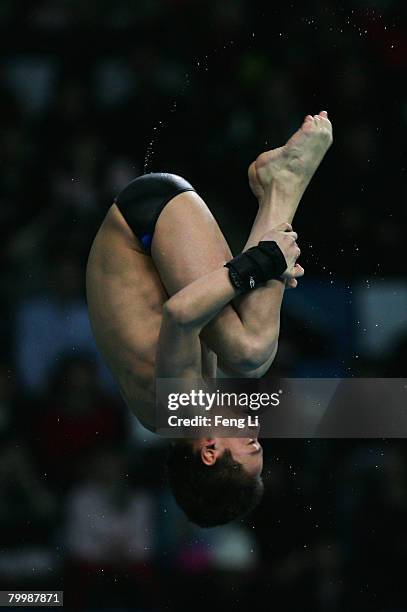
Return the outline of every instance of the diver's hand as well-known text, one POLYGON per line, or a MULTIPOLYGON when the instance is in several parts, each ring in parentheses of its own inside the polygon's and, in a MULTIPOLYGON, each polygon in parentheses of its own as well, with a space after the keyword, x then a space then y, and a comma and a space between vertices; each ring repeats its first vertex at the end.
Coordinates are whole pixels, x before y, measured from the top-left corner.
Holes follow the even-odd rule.
POLYGON ((301 252, 296 241, 298 237, 297 233, 293 231, 292 226, 288 223, 283 223, 266 233, 262 240, 266 240, 275 241, 283 254, 287 264, 285 272, 281 275, 281 279, 286 281, 286 286, 290 288, 294 288, 298 285, 297 278, 304 276, 304 269, 296 262, 301 252))

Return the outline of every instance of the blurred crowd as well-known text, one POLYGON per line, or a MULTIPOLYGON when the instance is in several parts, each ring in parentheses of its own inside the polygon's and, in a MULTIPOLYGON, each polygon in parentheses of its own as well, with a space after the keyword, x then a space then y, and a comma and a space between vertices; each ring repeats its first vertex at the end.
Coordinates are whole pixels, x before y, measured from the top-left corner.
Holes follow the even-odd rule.
POLYGON ((84 269, 91 241, 114 196, 132 179, 147 171, 174 171, 191 181, 213 210, 235 253, 242 245, 256 206, 247 184, 247 166, 261 150, 282 145, 307 115, 327 108, 334 124, 335 143, 304 197, 297 223, 307 276, 298 290, 286 294, 278 359, 269 376, 404 376, 407 353, 407 289, 402 253, 406 215, 406 166, 403 154, 407 123, 407 95, 403 86, 407 60, 407 30, 400 2, 385 0, 366 6, 365 2, 307 2, 273 8, 259 1, 189 2, 185 0, 43 1, 20 3, 4 0, 0 8, 1 55, 0 84, 3 127, 1 131, 0 248, 0 589, 62 588, 69 606, 190 610, 192 592, 196 611, 206 609, 213 593, 219 606, 233 602, 254 606, 259 594, 287 610, 392 610, 407 605, 402 568, 407 559, 407 534, 405 530, 407 450, 400 441, 265 441, 265 498, 261 506, 243 522, 204 532, 187 523, 170 497, 163 473, 166 444, 139 427, 124 405, 97 352, 89 324, 84 293, 84 269))

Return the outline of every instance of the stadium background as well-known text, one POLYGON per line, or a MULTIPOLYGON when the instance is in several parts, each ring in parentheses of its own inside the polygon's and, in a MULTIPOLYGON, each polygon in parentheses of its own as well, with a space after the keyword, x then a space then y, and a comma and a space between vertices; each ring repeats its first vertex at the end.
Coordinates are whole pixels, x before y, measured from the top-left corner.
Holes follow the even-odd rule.
POLYGON ((247 0, 195 1, 180 0, 17 2, 3 0, 0 7, 1 172, 0 463, 0 589, 64 589, 67 609, 204 610, 210 605, 322 611, 407 609, 403 567, 407 561, 406 490, 407 453, 404 441, 273 440, 265 442, 265 498, 261 506, 243 522, 205 532, 188 524, 173 503, 163 476, 164 445, 140 428, 123 405, 96 352, 88 324, 84 294, 84 265, 94 232, 116 192, 145 169, 177 172, 190 180, 212 208, 235 252, 242 244, 255 214, 255 202, 247 186, 246 167, 260 151, 283 144, 307 114, 327 109, 334 124, 334 144, 305 195, 296 221, 307 277, 285 299, 279 354, 270 376, 405 376, 407 352, 407 286, 405 278, 406 169, 405 148, 407 109, 405 82, 407 51, 405 6, 397 1, 321 3, 312 0, 275 7, 247 0))

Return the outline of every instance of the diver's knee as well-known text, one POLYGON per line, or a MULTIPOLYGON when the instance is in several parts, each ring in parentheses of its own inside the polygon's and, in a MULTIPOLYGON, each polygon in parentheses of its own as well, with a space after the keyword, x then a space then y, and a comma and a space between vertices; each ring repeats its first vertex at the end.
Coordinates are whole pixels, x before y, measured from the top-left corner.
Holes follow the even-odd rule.
POLYGON ((240 341, 234 364, 231 364, 233 368, 239 371, 248 373, 256 371, 260 368, 269 360, 274 348, 267 343, 265 343, 263 339, 249 336, 245 336, 240 341))

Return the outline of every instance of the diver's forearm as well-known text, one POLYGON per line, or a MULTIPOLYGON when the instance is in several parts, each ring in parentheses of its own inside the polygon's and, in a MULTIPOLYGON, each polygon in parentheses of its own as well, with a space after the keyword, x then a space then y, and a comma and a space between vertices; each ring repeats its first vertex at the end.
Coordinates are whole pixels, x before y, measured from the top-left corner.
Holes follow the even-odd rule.
POLYGON ((229 272, 227 268, 223 267, 215 271, 196 280, 192 283, 186 286, 175 294, 165 303, 164 308, 167 316, 170 316, 182 325, 200 328, 201 329, 218 314, 220 310, 234 298, 238 295, 238 292, 233 286, 229 278, 229 272))

